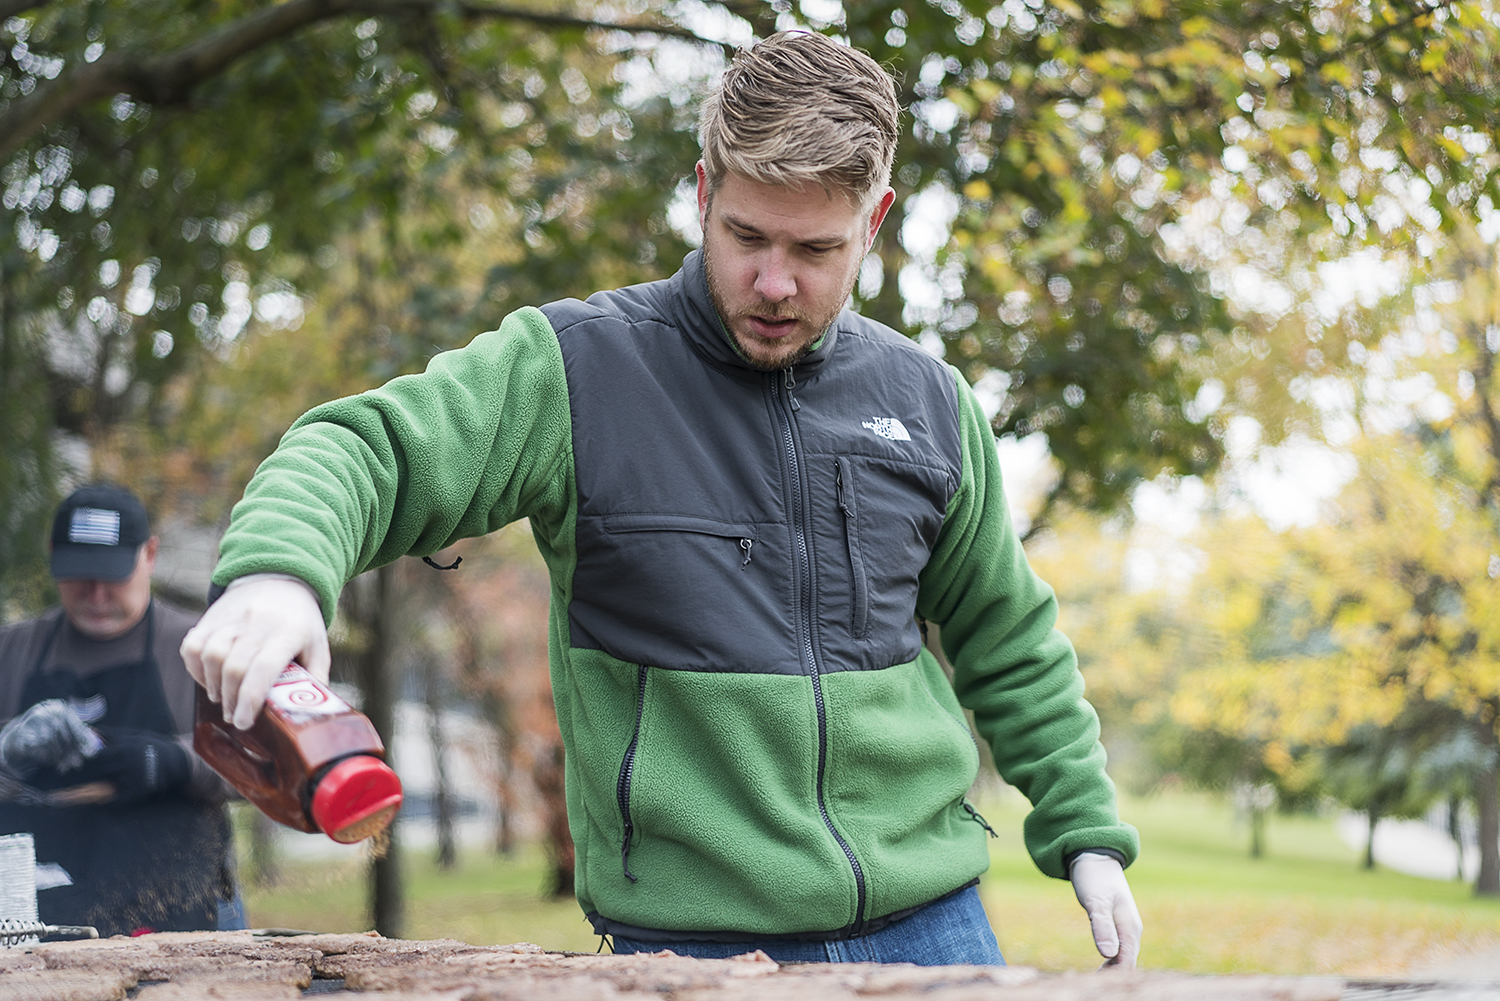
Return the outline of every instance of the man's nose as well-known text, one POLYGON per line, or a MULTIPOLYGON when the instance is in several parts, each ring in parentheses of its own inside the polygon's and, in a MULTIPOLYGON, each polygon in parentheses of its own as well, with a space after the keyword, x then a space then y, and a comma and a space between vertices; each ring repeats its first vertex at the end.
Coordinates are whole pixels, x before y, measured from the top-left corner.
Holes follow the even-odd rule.
POLYGON ((778 302, 791 298, 796 294, 797 288, 795 278, 785 254, 776 250, 772 250, 765 255, 758 271, 754 290, 767 301, 778 302))

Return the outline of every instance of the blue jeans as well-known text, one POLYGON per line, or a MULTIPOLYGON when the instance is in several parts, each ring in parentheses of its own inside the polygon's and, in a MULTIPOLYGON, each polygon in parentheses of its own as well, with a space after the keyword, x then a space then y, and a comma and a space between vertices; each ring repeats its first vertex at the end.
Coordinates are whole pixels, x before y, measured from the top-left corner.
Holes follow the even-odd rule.
POLYGON ((833 963, 856 962, 905 963, 927 966, 961 964, 1005 966, 1005 962, 975 887, 970 887, 953 896, 928 905, 921 910, 878 931, 857 938, 825 942, 770 939, 736 943, 723 943, 707 941, 652 942, 613 936, 613 948, 616 955, 665 950, 696 958, 726 958, 760 949, 779 963, 833 963))
POLYGON ((217 930, 245 930, 248 926, 245 905, 240 890, 236 887, 233 899, 228 901, 218 901, 218 907, 217 930))

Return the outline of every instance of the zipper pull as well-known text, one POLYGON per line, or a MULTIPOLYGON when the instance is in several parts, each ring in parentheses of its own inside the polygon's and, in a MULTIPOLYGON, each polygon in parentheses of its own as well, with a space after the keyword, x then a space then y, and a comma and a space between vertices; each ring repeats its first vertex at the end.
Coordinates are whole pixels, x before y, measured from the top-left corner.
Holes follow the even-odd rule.
POLYGON ((744 558, 742 564, 742 569, 749 566, 751 562, 751 549, 753 545, 753 540, 749 538, 740 538, 739 543, 740 547, 744 553, 744 558))
POLYGON ((785 377, 784 386, 786 390, 790 407, 794 412, 800 410, 800 404, 792 393, 796 385, 792 367, 788 366, 785 370, 785 377))
POLYGON ((988 833, 991 838, 998 838, 998 834, 967 800, 962 801, 963 808, 970 816, 974 820, 982 826, 988 833))
POLYGON ((630 871, 628 863, 628 857, 630 849, 630 840, 632 832, 632 825, 627 824, 625 830, 625 839, 622 848, 622 862, 623 872, 626 878, 633 884, 638 882, 638 878, 630 871))
POLYGON ((846 518, 852 518, 852 514, 847 501, 842 473, 842 465, 836 462, 836 494, 837 504, 846 518))

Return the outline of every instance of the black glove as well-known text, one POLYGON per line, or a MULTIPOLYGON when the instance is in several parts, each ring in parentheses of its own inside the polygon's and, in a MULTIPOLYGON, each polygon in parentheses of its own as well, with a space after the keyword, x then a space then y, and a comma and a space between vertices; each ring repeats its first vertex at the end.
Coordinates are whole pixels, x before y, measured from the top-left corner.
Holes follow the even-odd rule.
POLYGON ((55 769, 57 773, 69 773, 102 748, 100 738, 79 716, 77 711, 65 700, 53 699, 35 704, 6 724, 0 731, 0 765, 16 777, 27 779, 44 769, 55 769))
POLYGON ((131 805, 159 796, 176 792, 186 786, 191 776, 191 760, 187 751, 173 739, 146 732, 117 730, 107 734, 104 748, 71 775, 74 782, 107 781, 115 787, 115 796, 110 802, 120 805, 131 805))

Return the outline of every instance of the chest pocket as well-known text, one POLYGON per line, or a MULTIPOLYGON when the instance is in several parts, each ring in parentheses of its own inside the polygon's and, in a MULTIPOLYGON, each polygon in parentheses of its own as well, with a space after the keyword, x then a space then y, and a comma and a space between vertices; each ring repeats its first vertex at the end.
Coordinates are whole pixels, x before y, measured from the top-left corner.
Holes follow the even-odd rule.
POLYGON ((920 463, 855 454, 820 457, 813 480, 821 631, 828 670, 875 670, 916 658, 921 636, 914 620, 919 577, 935 545, 953 486, 950 472, 920 463))
POLYGON ((624 513, 578 517, 579 554, 569 612, 571 640, 575 647, 599 649, 627 662, 679 670, 793 673, 800 671, 794 640, 787 627, 790 606, 785 526, 667 513, 624 513))

